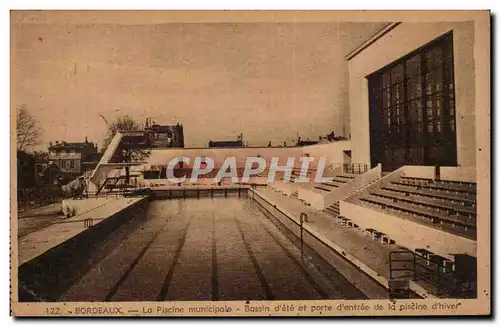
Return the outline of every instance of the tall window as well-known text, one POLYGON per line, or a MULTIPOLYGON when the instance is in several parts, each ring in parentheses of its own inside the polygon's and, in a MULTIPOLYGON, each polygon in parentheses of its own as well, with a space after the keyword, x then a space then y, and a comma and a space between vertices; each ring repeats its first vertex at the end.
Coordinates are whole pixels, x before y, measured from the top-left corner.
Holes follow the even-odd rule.
POLYGON ((382 163, 384 170, 393 170, 403 165, 456 165, 456 138, 453 63, 453 37, 451 32, 398 60, 367 77, 369 82, 371 140, 370 140, 372 164, 382 163))

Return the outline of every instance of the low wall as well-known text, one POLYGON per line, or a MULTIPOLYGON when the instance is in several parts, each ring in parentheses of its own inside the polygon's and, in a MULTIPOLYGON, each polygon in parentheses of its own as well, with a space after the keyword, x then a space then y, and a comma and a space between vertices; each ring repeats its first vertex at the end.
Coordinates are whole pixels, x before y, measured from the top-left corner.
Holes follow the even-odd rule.
POLYGON ((401 168, 404 172, 404 176, 408 177, 423 178, 434 179, 435 177, 435 167, 433 166, 416 166, 406 165, 401 168))
POLYGON ((352 203, 344 201, 340 201, 340 207, 341 215, 350 219, 363 228, 373 228, 388 235, 395 241, 397 245, 413 250, 420 248, 424 248, 449 259, 454 260, 453 254, 468 254, 477 257, 477 243, 475 241, 451 234, 431 227, 394 216, 352 203))
POLYGON ((476 182, 476 168, 462 167, 440 167, 440 179, 443 180, 457 181, 470 182, 476 182))
POLYGON ((19 290, 19 301, 23 302, 44 301, 56 301, 62 294, 66 292, 76 279, 80 278, 94 263, 91 258, 91 253, 117 228, 133 218, 138 219, 145 215, 149 201, 149 197, 145 197, 107 218, 94 226, 89 228, 75 236, 56 246, 37 257, 23 264, 18 268, 19 290))

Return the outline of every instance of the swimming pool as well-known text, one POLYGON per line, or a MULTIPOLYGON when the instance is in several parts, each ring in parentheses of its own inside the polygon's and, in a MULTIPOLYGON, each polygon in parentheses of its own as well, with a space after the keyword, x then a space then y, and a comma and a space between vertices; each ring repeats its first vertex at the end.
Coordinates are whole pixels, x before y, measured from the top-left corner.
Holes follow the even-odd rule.
POLYGON ((308 248, 302 250, 293 235, 287 233, 280 224, 272 219, 257 202, 248 197, 246 194, 195 198, 179 198, 151 201, 144 214, 138 214, 89 249, 90 254, 79 259, 74 258, 69 267, 73 272, 65 271, 65 275, 72 276, 57 283, 58 289, 53 296, 57 301, 128 301, 227 300, 266 300, 365 299, 365 295, 325 261, 308 248))

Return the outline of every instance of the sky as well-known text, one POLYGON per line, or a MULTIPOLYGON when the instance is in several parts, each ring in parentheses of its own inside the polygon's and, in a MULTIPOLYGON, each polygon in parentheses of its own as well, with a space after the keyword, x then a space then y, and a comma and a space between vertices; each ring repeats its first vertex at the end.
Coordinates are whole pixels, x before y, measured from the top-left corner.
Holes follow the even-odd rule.
POLYGON ((132 21, 115 16, 112 21, 101 19, 95 14, 92 19, 84 18, 62 19, 53 12, 39 12, 30 14, 16 13, 11 14, 11 107, 15 108, 24 105, 39 121, 43 132, 39 149, 46 148, 50 140, 83 141, 85 137, 99 144, 105 138, 106 124, 100 115, 111 121, 118 116, 128 114, 142 124, 147 116, 159 124, 184 124, 185 147, 206 147, 209 140, 230 140, 243 133, 244 141, 251 146, 265 146, 270 141, 277 145, 287 141, 288 145, 300 135, 304 139, 315 139, 334 130, 336 135, 348 135, 349 122, 346 54, 378 31, 385 23, 318 22, 314 23, 221 22, 192 23, 172 22, 162 23, 161 19, 136 19, 132 21))

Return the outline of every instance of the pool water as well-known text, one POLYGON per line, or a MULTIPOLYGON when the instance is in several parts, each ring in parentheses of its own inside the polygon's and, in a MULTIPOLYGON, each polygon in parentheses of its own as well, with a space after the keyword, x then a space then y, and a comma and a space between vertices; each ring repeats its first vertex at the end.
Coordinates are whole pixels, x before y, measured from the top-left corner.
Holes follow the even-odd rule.
POLYGON ((64 301, 145 301, 186 300, 266 300, 365 299, 365 295, 347 280, 337 271, 316 255, 304 254, 294 238, 282 231, 280 226, 268 218, 258 203, 244 195, 227 197, 174 199, 152 201, 144 217, 132 219, 111 234, 96 252, 84 274, 72 283, 57 300, 64 301))

